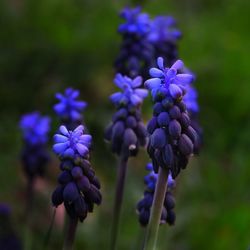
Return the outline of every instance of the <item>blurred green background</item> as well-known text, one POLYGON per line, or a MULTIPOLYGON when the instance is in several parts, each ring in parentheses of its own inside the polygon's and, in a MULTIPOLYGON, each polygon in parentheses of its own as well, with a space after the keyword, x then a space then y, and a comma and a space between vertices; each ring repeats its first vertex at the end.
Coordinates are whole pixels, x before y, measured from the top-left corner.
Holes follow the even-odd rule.
MULTIPOLYGON (((18 124, 21 114, 37 110, 52 117, 52 135, 59 124, 51 107, 55 103, 54 94, 68 86, 81 89, 81 98, 89 103, 85 116, 85 121, 94 138, 93 165, 102 182, 103 202, 85 222, 78 227, 75 249, 108 249, 108 244, 116 170, 116 160, 103 140, 103 130, 108 123, 114 110, 107 97, 115 90, 112 80, 114 73, 112 65, 119 49, 121 38, 116 31, 118 25, 121 21, 117 14, 122 7, 132 2, 113 0, 0 0, 0 190, 0 200, 11 204, 13 212, 13 224, 21 238, 23 230, 23 220, 25 179, 22 175, 19 157, 22 144, 18 124)), ((180 54, 186 65, 197 74, 196 86, 199 92, 199 100, 201 108, 200 121, 204 130, 204 146, 200 155, 192 160, 189 166, 178 178, 176 193, 177 206, 176 210, 177 218, 175 227, 161 226, 158 250, 221 250, 247 250, 250 245, 250 84, 249 56, 250 52, 249 12, 250 2, 246 0, 149 0, 143 2, 144 10, 152 15, 171 14, 178 20, 184 38, 179 42, 180 54)), ((119 250, 139 249, 144 232, 138 224, 135 207, 143 192, 143 177, 146 173, 144 167, 148 159, 146 154, 142 149, 138 158, 130 160, 119 241, 119 250)), ((35 199, 36 207, 33 216, 33 250, 42 249, 42 244, 51 219, 50 202, 50 194, 56 184, 56 175, 59 171, 57 158, 51 153, 52 160, 49 166, 46 178, 38 186, 35 199)), ((62 226, 56 224, 53 230, 49 249, 61 249, 63 234, 62 226)), ((150 102, 149 97, 143 108, 145 122, 151 117, 150 102)))

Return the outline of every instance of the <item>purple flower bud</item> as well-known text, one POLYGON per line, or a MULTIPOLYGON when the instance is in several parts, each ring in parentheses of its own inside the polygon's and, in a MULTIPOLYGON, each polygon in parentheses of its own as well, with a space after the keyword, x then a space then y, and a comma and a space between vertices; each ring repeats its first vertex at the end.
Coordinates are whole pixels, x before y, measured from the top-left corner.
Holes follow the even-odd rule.
POLYGON ((153 109, 154 115, 157 115, 164 111, 164 109, 161 103, 160 102, 156 102, 158 103, 154 104, 153 109))
POLYGON ((72 173, 73 178, 78 179, 80 179, 83 175, 83 173, 81 167, 76 167, 78 166, 74 167, 71 171, 71 175, 72 173))
POLYGON ((52 202, 55 207, 60 206, 58 205, 62 204, 63 200, 63 188, 62 186, 58 186, 54 191, 52 195, 52 202))
POLYGON ((130 128, 128 128, 125 130, 123 142, 125 147, 130 148, 128 149, 133 151, 136 147, 137 141, 137 137, 133 130, 130 128))
POLYGON ((135 118, 136 117, 130 116, 128 116, 127 120, 126 118, 126 123, 127 127, 131 128, 135 128, 137 126, 137 122, 135 118))
POLYGON ((64 201, 68 202, 72 202, 76 200, 79 196, 79 192, 74 182, 71 182, 67 184, 64 189, 63 193, 63 197, 64 201))
POLYGON ((160 127, 165 127, 169 124, 170 120, 169 116, 167 112, 163 112, 159 114, 157 118, 157 123, 158 123, 160 127))
POLYGON ((81 196, 79 196, 78 199, 75 200, 74 205, 75 211, 79 217, 80 219, 80 221, 82 221, 86 218, 88 210, 88 206, 86 204, 86 202, 85 202, 83 197, 81 196))
POLYGON ((181 112, 185 112, 187 108, 186 109, 186 104, 182 101, 178 103, 179 109, 180 107, 181 112))
POLYGON ((78 188, 84 193, 85 193, 90 189, 91 185, 88 178, 86 176, 82 176, 81 179, 78 180, 77 183, 78 188))
POLYGON ((99 190, 101 187, 101 185, 99 180, 95 175, 94 177, 91 182, 92 182, 93 186, 94 184, 99 190))
POLYGON ((183 134, 182 134, 179 140, 178 146, 180 151, 182 154, 187 156, 192 154, 193 152, 193 144, 191 140, 187 135, 183 134))
POLYGON ((170 210, 174 208, 175 206, 175 200, 173 196, 170 192, 167 192, 165 197, 164 204, 164 206, 168 209, 166 210, 170 210))
POLYGON ((172 147, 170 144, 167 144, 164 149, 162 153, 163 153, 163 160, 166 166, 171 167, 173 165, 174 161, 174 155, 172 147))
POLYGON ((128 114, 128 113, 127 109, 123 108, 119 109, 114 115, 112 120, 114 121, 112 122, 115 122, 119 119, 125 120, 128 114))
POLYGON ((115 123, 113 127, 112 140, 116 139, 120 138, 118 139, 122 138, 125 128, 124 123, 125 122, 119 121, 115 123))
POLYGON ((172 107, 173 107, 174 103, 172 99, 173 98, 168 98, 170 97, 163 99, 162 102, 161 101, 163 107, 168 110, 169 109, 172 107))
POLYGON ((97 203, 95 204, 100 205, 102 200, 102 197, 99 190, 93 185, 91 185, 91 187, 86 193, 86 197, 91 201, 94 203, 97 203))
POLYGON ((191 139, 194 144, 196 143, 198 139, 198 135, 196 131, 194 130, 192 126, 189 126, 185 132, 190 139, 191 139))
POLYGON ((142 209, 140 212, 139 217, 139 221, 142 226, 146 226, 148 223, 150 215, 150 211, 147 209, 142 209))
POLYGON ((157 119, 158 118, 154 117, 148 122, 147 126, 147 130, 151 135, 158 126, 157 125, 157 119))
POLYGON ((66 169, 65 171, 61 172, 59 176, 58 177, 58 182, 63 185, 65 185, 71 181, 72 180, 72 176, 70 174, 66 169))
POLYGON ((167 221, 169 225, 174 225, 176 217, 176 216, 173 210, 169 210, 167 216, 167 220, 165 221, 167 221))
POLYGON ((172 120, 171 122, 170 120, 169 127, 169 133, 174 139, 178 139, 180 137, 181 133, 181 127, 180 123, 176 120, 172 120))
POLYGON ((105 140, 110 141, 111 140, 113 128, 113 124, 109 124, 105 130, 104 134, 104 138, 105 140))
POLYGON ((176 106, 174 106, 169 110, 169 114, 172 119, 179 119, 181 117, 181 113, 179 108, 175 105, 176 106))
POLYGON ((181 115, 180 120, 180 124, 185 128, 187 128, 190 124, 190 119, 188 114, 184 112, 182 112, 181 115))
POLYGON ((169 87, 169 91, 171 95, 174 99, 177 99, 181 97, 183 93, 182 89, 177 85, 175 84, 170 84, 169 87))
POLYGON ((157 128, 153 133, 151 137, 151 144, 153 148, 161 148, 165 146, 167 142, 166 134, 165 133, 164 129, 160 128, 157 128))

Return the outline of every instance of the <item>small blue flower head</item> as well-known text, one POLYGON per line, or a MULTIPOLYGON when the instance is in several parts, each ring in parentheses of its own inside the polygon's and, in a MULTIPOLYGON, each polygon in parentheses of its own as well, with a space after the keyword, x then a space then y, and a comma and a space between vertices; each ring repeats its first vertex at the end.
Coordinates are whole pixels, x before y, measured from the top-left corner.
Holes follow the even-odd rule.
POLYGON ((145 13, 141 13, 141 7, 131 8, 126 7, 121 11, 120 16, 126 20, 126 22, 125 23, 120 25, 118 29, 119 32, 122 33, 127 33, 139 35, 143 35, 147 33, 149 31, 150 27, 150 21, 149 16, 145 13))
POLYGON ((121 74, 117 74, 115 77, 114 82, 122 91, 123 92, 118 92, 111 95, 110 98, 112 102, 116 105, 125 104, 123 105, 132 104, 133 106, 137 106, 140 105, 147 96, 148 95, 148 91, 139 87, 142 85, 142 77, 138 76, 136 78, 132 79, 126 76, 122 76, 121 74))
MULTIPOLYGON (((147 187, 148 191, 154 192, 155 191, 158 175, 158 174, 154 172, 152 163, 148 163, 146 167, 146 170, 150 171, 150 173, 144 177, 144 182, 147 187)), ((167 182, 168 188, 172 188, 175 187, 175 181, 172 177, 171 173, 170 172, 168 176, 168 180, 167 182)))
POLYGON ((50 118, 46 116, 41 116, 39 112, 34 112, 22 116, 20 123, 20 127, 22 131, 25 142, 31 145, 45 144, 46 143, 48 139, 47 135, 50 129, 50 118))
POLYGON ((158 57, 157 62, 158 68, 151 68, 149 72, 152 78, 146 81, 145 84, 146 87, 151 90, 151 92, 154 99, 159 92, 160 92, 166 95, 170 95, 173 99, 178 99, 185 95, 186 91, 186 86, 192 83, 194 78, 192 74, 181 74, 177 72, 181 70, 182 70, 184 66, 184 64, 181 60, 177 60, 170 68, 165 68, 164 65, 164 61, 162 57, 158 57))
POLYGON ((64 126, 60 126, 59 130, 60 134, 56 134, 54 137, 54 144, 53 149, 56 154, 62 159, 67 158, 73 159, 78 156, 87 157, 89 153, 89 149, 91 145, 92 139, 91 135, 85 134, 84 133, 84 126, 80 125, 73 131, 68 131, 68 129, 64 126))
POLYGON ((199 107, 197 99, 198 99, 198 95, 197 91, 192 85, 188 85, 186 88, 187 91, 185 96, 184 96, 183 100, 186 105, 188 111, 194 114, 195 114, 199 112, 199 107))
POLYGON ((64 120, 77 121, 81 120, 83 110, 86 108, 87 104, 86 102, 77 100, 80 94, 78 90, 75 90, 71 88, 67 88, 64 93, 65 94, 58 93, 57 92, 56 97, 59 101, 59 103, 54 105, 54 110, 59 117, 64 120))
POLYGON ((157 17, 151 21, 151 26, 150 31, 148 35, 148 40, 151 42, 155 43, 160 42, 164 42, 168 41, 175 42, 179 39, 180 39, 182 34, 181 33, 176 27, 176 23, 175 19, 171 16, 159 16, 157 17))

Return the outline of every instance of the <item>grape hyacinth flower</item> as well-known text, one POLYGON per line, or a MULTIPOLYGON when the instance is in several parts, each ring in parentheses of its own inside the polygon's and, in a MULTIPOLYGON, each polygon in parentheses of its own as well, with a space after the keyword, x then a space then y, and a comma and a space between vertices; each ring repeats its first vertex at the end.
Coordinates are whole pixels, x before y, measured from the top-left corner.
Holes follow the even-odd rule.
POLYGON ((177 177, 181 169, 185 169, 188 163, 190 157, 194 152, 194 146, 198 138, 197 133, 191 125, 185 102, 183 100, 187 90, 186 86, 193 82, 193 75, 180 73, 183 69, 184 65, 182 61, 178 60, 169 68, 165 68, 163 58, 159 57, 157 61, 158 68, 151 68, 150 71, 151 78, 145 82, 145 86, 151 90, 154 104, 153 109, 153 117, 149 122, 147 128, 149 135, 148 152, 153 164, 155 173, 159 171, 155 193, 145 243, 145 249, 149 250, 155 249, 161 214, 165 196, 167 189, 167 179, 170 171, 174 179, 177 177))
POLYGON ((61 162, 60 168, 61 172, 58 178, 58 185, 52 195, 52 204, 56 207, 63 203, 70 218, 70 224, 68 234, 65 243, 65 248, 73 245, 73 240, 78 220, 83 222, 87 216, 88 212, 93 212, 94 204, 100 205, 102 198, 100 191, 100 183, 90 163, 90 155, 92 139, 91 135, 85 133, 83 125, 80 125, 72 131, 67 129, 65 126, 60 126, 59 131, 54 137, 54 143, 53 150, 58 156, 61 162))
POLYGON ((146 146, 146 141, 147 133, 144 125, 141 118, 141 106, 148 93, 148 91, 144 89, 140 88, 142 82, 142 78, 139 76, 133 79, 126 76, 122 76, 121 74, 117 74, 114 80, 115 84, 122 90, 122 92, 118 92, 111 95, 110 98, 118 111, 113 115, 112 122, 106 130, 105 135, 105 139, 111 142, 113 152, 122 157, 127 158, 130 156, 134 156, 138 153, 139 146, 146 146))
POLYGON ((59 101, 60 102, 54 105, 54 110, 60 119, 61 120, 61 124, 64 124, 67 128, 72 130, 82 123, 82 119, 83 119, 82 113, 86 107, 87 103, 83 101, 78 100, 79 94, 81 93, 77 90, 72 89, 74 88, 67 88, 64 93, 65 94, 58 93, 57 92, 56 97, 59 101))
POLYGON ((153 65, 154 57, 154 51, 153 47, 151 43, 147 38, 148 34, 150 30, 150 21, 149 16, 145 13, 141 13, 141 7, 131 8, 125 7, 121 12, 120 16, 125 19, 125 23, 121 24, 118 29, 118 31, 123 37, 122 43, 119 54, 115 62, 115 71, 133 78, 139 75, 143 77, 148 77, 148 69, 153 65))
POLYGON ((45 171, 45 166, 49 159, 49 155, 46 148, 48 139, 48 133, 50 129, 50 118, 46 116, 41 116, 39 112, 34 112, 29 114, 23 115, 20 122, 20 126, 24 143, 22 154, 22 159, 23 167, 25 174, 30 181, 33 181, 34 177, 43 175, 45 171))
POLYGON ((178 52, 177 43, 179 39, 180 39, 182 35, 180 31, 176 28, 176 20, 171 16, 158 16, 151 20, 151 22, 150 31, 147 37, 148 41, 153 44, 154 50, 154 55, 155 61, 161 55, 164 59, 166 66, 170 66, 177 60, 178 56, 178 52))
POLYGON ((112 94, 110 98, 117 110, 112 119, 112 123, 107 128, 105 132, 105 139, 111 142, 113 152, 119 156, 119 166, 117 174, 116 194, 114 204, 114 213, 111 237, 111 249, 116 249, 116 244, 121 206, 122 205, 123 193, 126 175, 127 163, 130 156, 136 156, 140 146, 145 146, 147 141, 147 132, 141 118, 141 106, 148 93, 146 89, 139 88, 142 83, 142 77, 138 76, 136 78, 132 79, 126 76, 122 76, 121 74, 117 74, 114 80, 115 84, 123 91, 112 94))
MULTIPOLYGON (((147 163, 146 169, 151 172, 144 178, 144 182, 146 186, 146 189, 144 193, 144 197, 138 202, 137 207, 137 212, 139 216, 139 221, 142 227, 148 226, 147 225, 149 220, 151 208, 153 201, 158 175, 154 172, 153 167, 151 163, 147 163)), ((164 224, 168 223, 169 225, 173 225, 175 222, 175 214, 174 210, 175 204, 175 200, 171 191, 175 186, 175 180, 172 178, 171 173, 169 173, 167 183, 167 187, 168 191, 166 193, 164 201, 163 208, 161 213, 160 224, 164 224)))
POLYGON ((11 211, 10 207, 6 204, 2 203, 0 203, 0 249, 7 250, 23 250, 22 245, 20 240, 14 231, 12 227, 11 218, 11 211))

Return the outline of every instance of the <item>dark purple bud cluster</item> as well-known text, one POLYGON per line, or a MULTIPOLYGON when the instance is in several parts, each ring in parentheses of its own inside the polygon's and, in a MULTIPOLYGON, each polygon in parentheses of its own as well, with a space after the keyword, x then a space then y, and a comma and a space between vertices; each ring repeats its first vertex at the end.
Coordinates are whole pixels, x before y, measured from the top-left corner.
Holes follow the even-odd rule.
POLYGON ((121 154, 126 157, 132 156, 136 156, 139 150, 139 146, 146 146, 147 133, 146 129, 142 121, 141 116, 141 112, 140 108, 134 107, 133 105, 125 106, 122 105, 118 107, 117 112, 113 115, 112 119, 112 123, 106 128, 105 135, 105 139, 111 142, 113 152, 119 155, 121 154))
MULTIPOLYGON (((149 221, 152 204, 155 191, 156 184, 158 176, 153 170, 153 168, 152 164, 148 164, 146 168, 151 171, 144 179, 144 182, 146 186, 146 189, 144 193, 144 197, 138 202, 137 207, 137 212, 139 216, 139 221, 142 227, 143 226, 147 226, 147 225, 149 221)), ((175 222, 175 218, 176 218, 174 210, 175 204, 175 200, 172 193, 171 189, 175 186, 175 182, 172 178, 171 174, 169 174, 168 179, 168 190, 166 193, 160 221, 161 224, 165 224, 167 223, 172 226, 175 222)))
POLYGON ((125 23, 120 25, 118 30, 122 35, 123 38, 119 54, 115 62, 115 71, 133 78, 139 75, 143 77, 148 77, 148 69, 153 65, 154 59, 154 49, 152 44, 147 38, 150 28, 150 20, 148 15, 140 12, 142 8, 138 7, 133 9, 125 8, 121 13, 121 17, 125 19, 125 23))
POLYGON ((79 126, 73 131, 68 131, 63 125, 59 129, 61 133, 54 136, 55 144, 53 148, 60 158, 61 159, 61 163, 60 167, 62 172, 59 174, 58 181, 59 185, 52 194, 52 202, 55 207, 63 203, 68 213, 71 218, 78 218, 82 222, 86 217, 88 212, 92 212, 95 204, 100 205, 102 198, 100 191, 100 183, 98 179, 95 175, 95 172, 91 166, 89 159, 89 149, 91 142, 91 136, 83 133, 83 126, 79 126))
POLYGON ((37 176, 43 176, 45 172, 45 167, 49 160, 49 155, 47 149, 45 145, 34 145, 26 144, 22 151, 21 156, 22 164, 24 171, 24 172, 29 179, 32 179, 37 176))
POLYGON ((147 129, 150 135, 148 147, 148 152, 152 160, 155 171, 158 172, 158 167, 168 168, 171 172, 174 179, 179 173, 181 169, 185 169, 187 165, 189 157, 194 153, 194 146, 197 142, 197 134, 195 130, 191 125, 189 116, 183 101, 168 96, 162 99, 158 98, 153 108, 154 114, 153 118, 148 122, 147 129))

